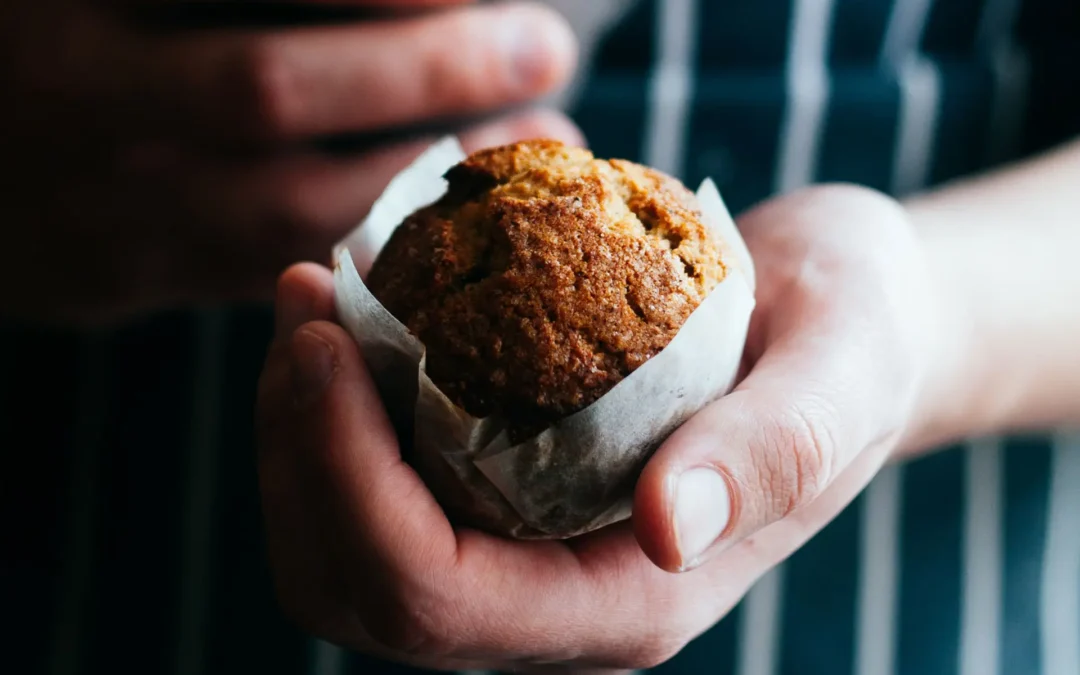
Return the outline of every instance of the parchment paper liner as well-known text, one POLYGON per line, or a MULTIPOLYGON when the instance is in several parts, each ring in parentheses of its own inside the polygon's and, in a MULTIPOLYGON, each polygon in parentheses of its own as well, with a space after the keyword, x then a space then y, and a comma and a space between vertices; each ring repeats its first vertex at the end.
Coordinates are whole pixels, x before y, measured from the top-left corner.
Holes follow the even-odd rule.
POLYGON ((713 182, 707 179, 697 193, 706 222, 727 248, 730 273, 691 315, 669 346, 589 407, 561 421, 530 440, 511 448, 502 421, 492 418, 476 419, 455 405, 426 376, 423 345, 375 299, 362 281, 360 270, 365 273, 395 228, 411 213, 440 199, 447 189, 443 174, 466 155, 454 137, 438 142, 392 181, 362 225, 336 250, 335 283, 339 320, 357 341, 411 462, 446 509, 476 526, 518 538, 539 539, 576 536, 628 518, 634 482, 642 467, 661 442, 691 415, 731 390, 739 365, 754 304, 754 271, 751 257, 713 182))

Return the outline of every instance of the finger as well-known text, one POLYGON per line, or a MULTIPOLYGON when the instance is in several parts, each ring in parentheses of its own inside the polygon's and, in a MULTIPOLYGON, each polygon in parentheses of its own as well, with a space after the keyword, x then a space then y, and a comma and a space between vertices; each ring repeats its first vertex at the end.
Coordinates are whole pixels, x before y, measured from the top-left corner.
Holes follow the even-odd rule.
MULTIPOLYGON (((53 279, 56 288, 42 291, 56 295, 65 308, 87 318, 100 319, 107 308, 101 302, 122 303, 125 311, 209 301, 270 301, 280 272, 301 260, 330 264, 331 248, 359 224, 388 181, 431 143, 429 138, 376 150, 357 157, 330 157, 312 154, 286 154, 242 160, 208 155, 178 144, 139 147, 127 152, 117 165, 79 165, 88 174, 78 180, 43 185, 77 185, 80 189, 57 200, 55 194, 31 190, 18 190, 9 210, 46 215, 38 220, 60 223, 84 216, 109 225, 112 237, 91 236, 88 230, 70 250, 61 267, 72 270, 75 277, 95 282, 71 285, 66 276, 53 279), (120 268, 104 264, 113 258, 129 261, 120 268)), ((581 134, 559 113, 538 110, 503 119, 462 133, 462 141, 470 148, 533 137, 554 137, 577 143, 581 134)), ((72 167, 53 167, 53 173, 72 167)))
POLYGON ((433 557, 450 565, 456 550, 455 536, 445 516, 416 473, 402 461, 399 447, 376 390, 353 339, 339 326, 324 322, 304 325, 293 337, 290 352, 296 408, 290 415, 299 434, 306 439, 307 452, 316 464, 328 493, 333 495, 341 512, 341 531, 355 538, 359 560, 389 573, 410 575, 419 562, 433 557))
MULTIPOLYGON (((717 552, 720 541, 728 545, 808 505, 823 492, 838 471, 857 452, 877 441, 863 428, 851 429, 849 423, 870 412, 830 384, 839 373, 826 367, 790 372, 792 361, 771 353, 733 394, 705 409, 678 431, 656 454, 640 478, 635 501, 635 526, 642 549, 663 569, 673 571, 692 569, 717 552)), ((831 355, 808 352, 804 358, 829 359, 831 355)))
MULTIPOLYGON (((294 0, 293 6, 321 6, 371 7, 392 9, 405 8, 427 8, 469 4, 474 4, 477 0, 294 0)), ((246 0, 192 0, 112 0, 112 4, 122 6, 133 6, 192 5, 252 5, 272 8, 283 3, 266 0, 262 2, 246 0)))
POLYGON ((489 655, 504 658, 507 652, 530 656, 539 639, 521 634, 535 610, 550 616, 565 607, 575 580, 557 575, 556 567, 571 567, 574 557, 559 546, 523 548, 481 535, 461 551, 453 528, 420 477, 404 463, 378 395, 352 338, 335 324, 306 324, 296 333, 291 346, 294 394, 298 403, 287 423, 304 443, 291 451, 302 454, 310 464, 317 483, 335 506, 338 538, 348 550, 349 599, 371 635, 391 649, 408 653, 476 659, 489 655), (543 590, 515 588, 526 575, 542 581, 543 590), (505 592, 531 603, 519 606, 516 600, 504 606, 505 592), (506 639, 510 635, 525 638, 518 646, 506 639), (547 563, 547 569, 537 570, 533 566, 547 563), (492 564, 502 572, 491 576, 492 564), (450 621, 450 613, 457 613, 457 621, 450 621))
POLYGON ((335 316, 333 275, 330 270, 320 265, 311 263, 300 263, 289 268, 279 277, 275 303, 275 334, 258 386, 260 408, 271 411, 266 416, 260 415, 259 425, 269 428, 281 420, 280 411, 285 409, 292 399, 290 362, 288 357, 289 343, 294 332, 306 323, 317 321, 332 321, 335 316))
POLYGON ((556 542, 514 542, 465 529, 455 531, 418 475, 403 462, 393 434, 354 342, 338 325, 313 322, 298 329, 290 349, 295 405, 281 413, 289 430, 273 436, 296 439, 281 451, 306 465, 295 473, 311 483, 307 490, 323 496, 328 504, 321 521, 334 524, 333 544, 341 548, 341 575, 347 588, 339 598, 363 624, 363 631, 383 646, 411 657, 511 663, 572 663, 579 666, 630 668, 657 663, 670 657, 686 637, 715 617, 716 601, 690 597, 693 579, 668 576, 645 558, 628 528, 613 528, 577 543, 574 550, 556 542), (673 582, 686 588, 669 592, 673 582), (641 636, 630 646, 627 636, 641 636))
POLYGON ((275 337, 268 350, 267 358, 258 383, 257 428, 268 436, 282 421, 282 411, 286 410, 293 399, 291 366, 289 358, 289 343, 294 332, 302 325, 309 322, 333 320, 335 313, 333 280, 332 273, 324 267, 310 263, 300 263, 289 268, 279 278, 275 300, 275 337))
MULTIPOLYGON (((258 406, 260 420, 259 447, 259 477, 268 552, 273 571, 276 594, 287 615, 308 632, 345 647, 385 659, 431 670, 499 670, 495 664, 395 651, 373 640, 360 619, 367 618, 376 626, 375 634, 386 633, 384 626, 396 618, 382 611, 378 592, 365 593, 364 603, 352 604, 348 601, 356 592, 349 587, 349 575, 373 584, 376 590, 388 586, 397 576, 368 573, 367 557, 356 558, 355 549, 343 540, 342 533, 365 535, 340 526, 339 501, 327 488, 325 467, 319 460, 319 434, 311 434, 307 425, 289 423, 296 413, 297 379, 293 377, 292 366, 297 357, 307 366, 320 357, 309 354, 303 342, 309 338, 308 330, 325 324, 314 323, 300 328, 296 340, 283 340, 284 347, 271 352, 260 387, 258 406), (285 421, 278 425, 267 425, 266 420, 285 421), (281 371, 283 378, 269 375, 281 371)), ((281 277, 281 295, 308 293, 321 297, 325 282, 325 269, 310 265, 297 265, 281 277)), ((352 413, 363 426, 367 418, 362 408, 352 413)))
POLYGON ((529 139, 544 138, 562 141, 568 145, 585 148, 587 142, 579 128, 563 114, 554 110, 541 108, 528 110, 502 118, 494 122, 471 127, 459 135, 460 142, 467 153, 482 149, 499 146, 529 139))
POLYGON ((392 8, 407 7, 435 7, 451 5, 473 4, 478 0, 303 0, 310 4, 322 4, 366 7, 372 6, 392 8))
POLYGON ((516 3, 506 5, 474 7, 410 19, 259 32, 219 31, 141 41, 112 59, 121 63, 109 63, 109 88, 126 98, 116 110, 138 110, 137 120, 152 119, 162 133, 174 130, 212 135, 216 139, 285 142, 315 136, 362 132, 496 109, 534 99, 566 81, 576 57, 573 33, 558 13, 538 5, 516 3))
POLYGON ((277 338, 282 339, 290 336, 305 323, 317 321, 332 321, 335 315, 333 274, 330 270, 320 265, 311 263, 301 263, 291 267, 283 273, 278 284, 275 325, 277 338))
MULTIPOLYGON (((350 593, 346 574, 363 574, 342 543, 336 521, 335 502, 329 499, 316 464, 307 460, 308 440, 297 427, 273 427, 261 424, 258 436, 260 494, 267 551, 272 570, 276 597, 287 617, 308 633, 348 648, 384 659, 430 670, 494 670, 487 664, 405 654, 388 649, 371 639, 354 608, 345 601, 350 593)), ((271 352, 263 378, 258 405, 260 417, 282 419, 294 405, 289 346, 283 348, 271 352), (277 371, 284 372, 285 378, 267 377, 277 371), (269 387, 268 379, 277 383, 269 387)), ((321 285, 310 272, 299 267, 290 271, 282 285, 321 285)))
MULTIPOLYGON (((187 195, 208 223, 221 219, 241 225, 241 231, 272 237, 277 243, 291 246, 318 241, 322 249, 327 239, 337 240, 356 227, 391 179, 428 147, 434 139, 423 138, 382 148, 354 157, 333 157, 308 153, 285 155, 265 161, 226 163, 181 172, 188 177, 187 195), (228 193, 222 194, 221 186, 228 186, 228 193)), ((576 144, 582 143, 580 132, 565 116, 551 110, 535 110, 503 118, 462 131, 460 138, 467 151, 539 136, 559 139, 576 144)))
MULTIPOLYGON (((309 154, 291 154, 256 160, 229 160, 180 151, 145 152, 128 160, 141 185, 158 186, 143 192, 158 213, 158 227, 171 223, 170 259, 176 262, 170 278, 182 284, 185 300, 228 297, 240 300, 265 299, 281 271, 300 260, 330 264, 331 248, 359 225, 392 177, 429 146, 432 138, 399 144, 351 158, 309 154)), ((564 116, 553 111, 533 110, 462 132, 461 140, 469 150, 534 137, 553 137, 580 144, 580 133, 564 116)))
MULTIPOLYGON (((797 283, 787 286, 784 300, 764 313, 754 330, 762 334, 764 353, 734 392, 697 414, 660 448, 641 475, 635 494, 634 525, 641 547, 658 566, 671 572, 690 569, 751 534, 811 505, 861 453, 879 466, 901 430, 903 419, 915 396, 910 375, 918 366, 908 358, 907 331, 891 290, 875 282, 877 275, 864 269, 865 260, 855 266, 834 259, 827 262, 834 267, 825 274, 816 260, 808 259, 797 283)), ((875 264, 875 254, 869 253, 871 269, 875 264)))
POLYGON ((112 0, 112 4, 125 11, 130 18, 141 26, 157 30, 177 31, 234 27, 254 28, 291 27, 398 18, 474 2, 469 0, 299 0, 292 2, 193 0, 112 0))
POLYGON ((342 605, 336 600, 345 592, 345 584, 340 575, 333 528, 328 522, 328 510, 325 499, 311 486, 318 484, 310 477, 310 470, 300 454, 292 451, 302 442, 282 421, 282 411, 292 404, 291 373, 287 349, 272 348, 260 380, 257 410, 258 478, 267 553, 272 567, 276 598, 288 616, 307 630, 322 635, 348 620, 338 613, 342 605))

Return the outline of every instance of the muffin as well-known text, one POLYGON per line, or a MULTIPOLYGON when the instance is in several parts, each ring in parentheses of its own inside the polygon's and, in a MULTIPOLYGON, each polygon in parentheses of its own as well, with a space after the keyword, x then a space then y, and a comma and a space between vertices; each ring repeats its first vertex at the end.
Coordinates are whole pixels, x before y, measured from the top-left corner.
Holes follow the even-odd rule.
POLYGON ((554 423, 589 406, 668 345, 691 314, 730 271, 722 247, 705 224, 694 194, 672 177, 628 161, 596 159, 589 151, 545 139, 476 152, 447 172, 448 191, 441 200, 412 214, 396 229, 377 258, 366 280, 371 293, 426 347, 428 377, 450 400, 475 418, 495 417, 505 422, 513 443, 529 438, 554 423))

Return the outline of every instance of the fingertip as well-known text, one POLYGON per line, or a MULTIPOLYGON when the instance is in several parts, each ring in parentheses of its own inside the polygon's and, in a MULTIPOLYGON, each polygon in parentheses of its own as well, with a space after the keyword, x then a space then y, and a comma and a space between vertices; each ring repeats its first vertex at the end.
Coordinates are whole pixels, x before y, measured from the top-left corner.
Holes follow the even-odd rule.
POLYGON ((313 263, 299 263, 288 268, 279 278, 277 286, 275 308, 275 332, 280 339, 293 335, 303 324, 316 321, 331 321, 335 316, 333 275, 326 267, 313 263))
POLYGON ((579 147, 588 147, 587 142, 581 129, 566 115, 556 110, 547 108, 539 108, 529 112, 529 116, 525 118, 525 123, 534 127, 523 130, 531 137, 540 136, 561 141, 567 145, 579 147))
POLYGON ((665 465, 654 458, 646 467, 639 478, 635 490, 632 520, 635 537, 646 556, 659 568, 668 572, 678 572, 681 566, 681 559, 679 555, 672 525, 671 507, 674 489, 674 477, 670 476, 665 465))
POLYGON ((577 35, 569 20, 564 14, 545 4, 533 1, 520 3, 514 8, 518 15, 515 22, 520 28, 508 34, 513 42, 511 49, 519 49, 518 68, 528 74, 527 80, 534 91, 543 94, 563 86, 572 76, 579 59, 579 48, 577 35), (522 56, 520 52, 522 45, 531 45, 522 56))
POLYGON ((635 493, 635 532, 645 554, 660 568, 669 572, 686 572, 697 568, 715 554, 720 544, 727 539, 738 514, 737 493, 727 468, 718 456, 719 449, 713 439, 724 435, 715 433, 714 422, 723 409, 719 404, 714 404, 695 416, 669 437, 653 456, 641 474, 635 493))
POLYGON ((318 270, 321 266, 308 262, 302 262, 291 265, 279 276, 277 286, 277 296, 280 301, 284 297, 301 292, 313 282, 317 282, 319 275, 318 270))
POLYGON ((335 323, 323 319, 304 324, 293 334, 290 347, 296 399, 310 406, 318 400, 319 417, 332 422, 334 429, 340 429, 346 436, 354 431, 352 422, 360 422, 366 427, 365 433, 383 432, 389 430, 383 405, 357 344, 345 329, 335 323))
POLYGON ((506 145, 525 140, 542 138, 557 140, 572 146, 585 147, 586 143, 583 135, 579 128, 563 114, 555 110, 546 108, 534 108, 468 129, 460 135, 460 140, 465 150, 471 153, 479 150, 506 145))

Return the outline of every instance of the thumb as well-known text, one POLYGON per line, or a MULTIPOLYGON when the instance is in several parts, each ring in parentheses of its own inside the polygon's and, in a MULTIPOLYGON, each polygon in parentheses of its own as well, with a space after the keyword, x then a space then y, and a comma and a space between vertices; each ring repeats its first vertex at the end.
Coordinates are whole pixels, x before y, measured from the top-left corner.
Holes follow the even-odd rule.
POLYGON ((825 331, 824 335, 838 335, 837 340, 821 339, 825 327, 819 324, 784 337, 770 345, 743 383, 731 394, 701 411, 667 440, 644 469, 635 491, 634 529, 641 548, 658 567, 673 572, 695 568, 724 549, 813 502, 861 452, 879 451, 878 468, 902 425, 905 392, 894 385, 873 335, 825 331))

